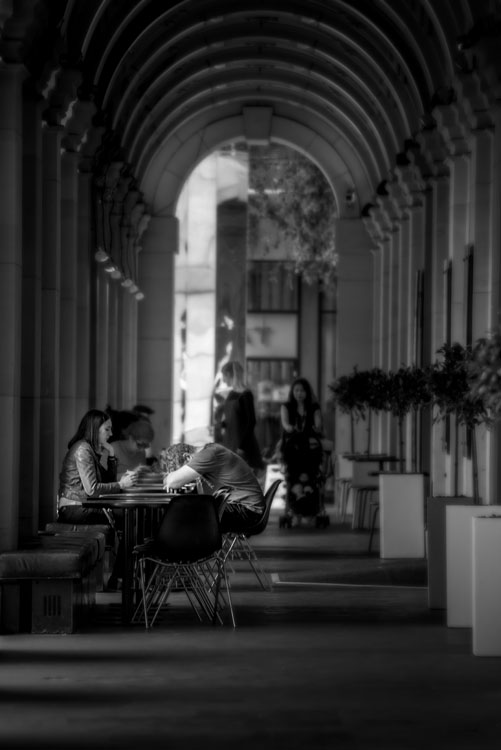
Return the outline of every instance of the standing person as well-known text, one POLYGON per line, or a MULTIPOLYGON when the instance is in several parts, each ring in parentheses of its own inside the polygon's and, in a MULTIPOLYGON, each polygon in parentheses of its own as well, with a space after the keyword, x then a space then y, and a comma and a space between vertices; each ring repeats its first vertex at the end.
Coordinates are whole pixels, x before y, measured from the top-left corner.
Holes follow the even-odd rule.
POLYGON ((245 385, 243 367, 239 362, 231 360, 221 368, 222 380, 230 390, 229 391, 222 406, 221 441, 224 446, 241 456, 254 470, 261 472, 264 468, 264 464, 256 437, 254 433, 256 421, 253 392, 245 385))
POLYGON ((314 396, 310 383, 304 377, 293 380, 286 402, 281 405, 281 421, 282 425, 281 452, 284 465, 287 490, 287 506, 286 510, 289 515, 303 516, 314 516, 320 510, 320 498, 321 470, 323 455, 322 442, 322 416, 320 406, 314 396))
POLYGON ((182 488, 185 484, 197 483, 203 492, 220 497, 224 505, 221 520, 221 530, 238 532, 246 530, 258 522, 265 508, 264 496, 256 476, 243 458, 219 444, 209 443, 200 449, 184 444, 173 445, 166 450, 166 460, 169 470, 164 479, 164 486, 167 491, 182 488))
POLYGON ((127 471, 133 471, 141 467, 151 466, 156 461, 151 455, 151 444, 154 438, 154 430, 149 420, 142 418, 135 418, 123 431, 123 438, 112 443, 117 461, 117 476, 120 478, 127 471))

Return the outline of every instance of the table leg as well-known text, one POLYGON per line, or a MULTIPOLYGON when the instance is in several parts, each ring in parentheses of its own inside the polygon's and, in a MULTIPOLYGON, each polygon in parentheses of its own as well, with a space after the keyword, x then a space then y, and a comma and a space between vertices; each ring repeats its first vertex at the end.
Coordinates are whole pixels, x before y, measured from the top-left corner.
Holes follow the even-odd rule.
POLYGON ((132 618, 134 605, 134 569, 133 560, 134 538, 134 508, 124 508, 124 537, 123 552, 124 556, 123 567, 122 596, 122 623, 129 624, 132 618))

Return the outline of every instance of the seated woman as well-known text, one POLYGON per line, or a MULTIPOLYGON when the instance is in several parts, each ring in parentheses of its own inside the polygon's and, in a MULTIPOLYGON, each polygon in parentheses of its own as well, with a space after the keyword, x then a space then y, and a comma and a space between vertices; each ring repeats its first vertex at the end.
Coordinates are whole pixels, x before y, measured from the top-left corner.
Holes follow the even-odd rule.
MULTIPOLYGON (((92 524, 109 523, 109 519, 103 509, 82 508, 82 502, 89 498, 96 498, 100 495, 113 494, 134 485, 136 480, 135 473, 127 472, 117 481, 117 463, 113 446, 109 441, 112 431, 111 419, 107 413, 93 409, 84 415, 75 434, 68 443, 68 450, 64 458, 59 479, 58 504, 58 521, 75 524, 92 524)), ((116 581, 122 562, 122 555, 119 547, 112 580, 116 581)))

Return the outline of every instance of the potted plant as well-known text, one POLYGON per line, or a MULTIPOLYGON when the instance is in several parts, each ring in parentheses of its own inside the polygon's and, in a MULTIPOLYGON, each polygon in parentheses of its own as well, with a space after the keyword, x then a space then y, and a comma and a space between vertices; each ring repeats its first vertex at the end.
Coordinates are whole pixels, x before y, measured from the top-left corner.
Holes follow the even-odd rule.
MULTIPOLYGON (((411 472, 406 471, 406 451, 404 431, 406 418, 411 414, 416 418, 420 409, 430 401, 427 372, 413 364, 386 374, 386 392, 384 400, 386 408, 397 420, 398 439, 399 471, 381 472, 380 477, 380 526, 381 530, 380 553, 381 557, 414 557, 421 558, 425 556, 424 499, 424 475, 416 470, 415 464, 411 472)), ((413 465, 417 452, 414 444, 412 449, 413 465)))
POLYGON ((437 352, 441 359, 434 364, 430 371, 430 384, 435 412, 434 421, 450 419, 454 420, 454 442, 452 447, 453 469, 453 491, 451 496, 434 496, 429 499, 427 518, 428 548, 428 578, 429 606, 433 608, 446 608, 448 626, 471 627, 471 575, 472 541, 471 528, 472 518, 483 513, 478 490, 478 466, 476 442, 476 426, 490 422, 483 399, 471 389, 471 368, 473 360, 473 350, 458 343, 443 345, 437 352), (472 496, 458 495, 459 463, 459 432, 462 425, 467 429, 471 442, 472 496))
MULTIPOLYGON (((416 421, 420 409, 431 403, 431 395, 429 385, 429 379, 427 371, 415 365, 402 367, 395 371, 388 373, 387 390, 387 396, 386 401, 388 409, 397 420, 398 429, 399 461, 401 474, 405 471, 406 459, 404 428, 406 418, 411 413, 416 421)), ((417 448, 413 441, 411 452, 412 471, 417 472, 417 448)))
POLYGON ((353 372, 347 375, 343 375, 339 377, 332 383, 328 386, 333 396, 333 401, 336 407, 343 413, 349 415, 350 427, 350 453, 355 454, 355 424, 361 419, 365 418, 366 405, 364 399, 363 374, 354 367, 353 372))
MULTIPOLYGON (((501 563, 501 508, 497 507, 494 514, 492 505, 487 512, 473 519, 472 546, 472 646, 474 655, 483 656, 501 656, 501 606, 499 598, 499 586, 498 573, 501 563)), ((499 421, 501 414, 501 331, 498 327, 487 337, 478 339, 472 351, 471 362, 469 366, 469 381, 471 398, 482 400, 491 425, 499 421)))

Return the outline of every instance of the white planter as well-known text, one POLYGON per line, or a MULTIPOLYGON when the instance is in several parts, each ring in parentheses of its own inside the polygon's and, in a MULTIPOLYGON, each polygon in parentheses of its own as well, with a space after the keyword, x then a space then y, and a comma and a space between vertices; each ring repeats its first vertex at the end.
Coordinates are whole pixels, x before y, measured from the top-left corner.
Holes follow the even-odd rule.
POLYGON ((415 473, 400 474, 395 472, 388 472, 379 474, 380 518, 380 558, 425 558, 424 508, 424 475, 415 473))
POLYGON ((454 497, 439 496, 428 498, 426 524, 427 550, 428 601, 429 609, 446 609, 446 515, 445 508, 449 505, 472 505, 472 499, 465 497, 454 497))
POLYGON ((472 522, 472 556, 473 560, 472 575, 472 642, 473 654, 477 656, 501 656, 501 604, 500 585, 501 563, 501 517, 484 517, 491 511, 490 507, 485 506, 483 516, 474 518, 472 522))
POLYGON ((448 505, 446 509, 446 582, 447 604, 447 626, 452 627, 472 627, 473 614, 472 601, 472 519, 479 516, 484 516, 488 513, 501 513, 501 506, 463 505, 448 505))

